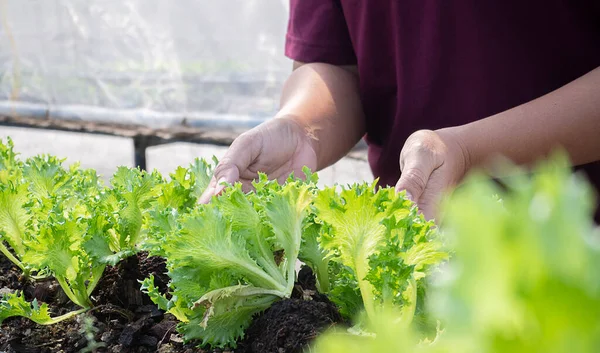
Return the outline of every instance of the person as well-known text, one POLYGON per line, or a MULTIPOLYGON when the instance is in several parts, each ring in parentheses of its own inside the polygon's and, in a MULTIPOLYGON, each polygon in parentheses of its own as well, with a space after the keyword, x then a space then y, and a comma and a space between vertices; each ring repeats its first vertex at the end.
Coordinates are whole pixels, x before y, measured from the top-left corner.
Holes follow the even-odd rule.
POLYGON ((440 194, 461 181, 470 168, 486 165, 494 156, 501 155, 519 164, 529 164, 545 156, 559 146, 568 153, 573 165, 583 169, 596 188, 600 186, 600 5, 598 0, 553 1, 543 0, 520 1, 430 0, 409 1, 391 0, 371 1, 349 0, 291 0, 285 54, 294 61, 293 70, 283 87, 280 109, 276 117, 241 135, 232 144, 216 168, 213 180, 201 199, 203 203, 222 190, 224 183, 239 181, 247 188, 260 171, 282 181, 292 172, 299 173, 304 165, 318 171, 340 160, 363 136, 368 144, 368 159, 374 176, 380 178, 380 185, 394 185, 415 201, 426 216, 433 219, 440 194))

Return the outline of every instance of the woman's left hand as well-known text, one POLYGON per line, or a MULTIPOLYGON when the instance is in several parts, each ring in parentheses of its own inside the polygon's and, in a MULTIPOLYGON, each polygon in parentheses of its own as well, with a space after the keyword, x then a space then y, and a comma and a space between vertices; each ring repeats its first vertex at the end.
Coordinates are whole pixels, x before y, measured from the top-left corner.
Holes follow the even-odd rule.
POLYGON ((434 131, 430 130, 419 130, 408 137, 401 152, 399 161, 402 174, 396 185, 396 191, 406 190, 407 197, 416 203, 427 219, 432 219, 436 217, 438 204, 444 192, 459 182, 469 169, 469 156, 459 138, 452 128, 448 128, 434 131))

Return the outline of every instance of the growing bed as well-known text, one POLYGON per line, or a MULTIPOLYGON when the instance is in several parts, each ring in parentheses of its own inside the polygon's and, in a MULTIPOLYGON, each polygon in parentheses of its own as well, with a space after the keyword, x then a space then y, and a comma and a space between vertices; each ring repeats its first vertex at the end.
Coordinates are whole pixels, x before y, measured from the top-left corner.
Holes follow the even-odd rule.
POLYGON ((58 158, 44 155, 19 161, 10 140, 0 145, 0 273, 0 352, 316 352, 339 353, 366 352, 596 352, 600 347, 600 240, 592 222, 593 194, 587 183, 564 168, 564 162, 542 164, 534 176, 517 177, 502 189, 481 176, 474 176, 446 202, 444 224, 441 229, 425 219, 403 193, 368 183, 318 188, 316 175, 305 169, 303 179, 292 175, 283 185, 259 175, 252 192, 231 184, 206 206, 196 202, 210 181, 215 162, 197 160, 188 167, 177 168, 169 177, 125 167, 119 168, 108 186, 103 186, 93 170, 65 169, 58 158))

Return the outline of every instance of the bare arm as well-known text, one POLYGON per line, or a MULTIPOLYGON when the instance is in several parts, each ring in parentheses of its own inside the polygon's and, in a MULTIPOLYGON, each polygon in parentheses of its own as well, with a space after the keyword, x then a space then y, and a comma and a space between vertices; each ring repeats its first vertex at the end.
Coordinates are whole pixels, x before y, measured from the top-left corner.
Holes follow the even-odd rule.
POLYGON ((317 170, 323 169, 341 158, 358 142, 365 132, 365 121, 359 94, 357 69, 351 66, 343 67, 326 64, 316 63, 306 64, 295 62, 293 72, 285 83, 281 98, 281 106, 277 118, 291 119, 300 125, 310 137, 312 146, 317 156, 317 170))
MULTIPOLYGON (((471 167, 490 167, 494 157, 501 155, 521 165, 528 165, 544 157, 558 147, 564 148, 569 155, 573 164, 578 165, 600 160, 600 67, 596 69, 560 88, 537 99, 495 115, 469 124, 432 131, 424 130, 413 133, 406 142, 401 153, 400 164, 402 175, 396 186, 398 190, 405 190, 429 218, 434 217, 439 197, 445 190, 461 181, 471 167)), ((491 170, 492 173, 503 172, 491 170)))
POLYGON ((493 156, 500 154, 520 164, 527 164, 545 156, 555 148, 560 146, 568 152, 574 165, 578 165, 600 160, 600 67, 556 90, 537 99, 485 119, 451 129, 455 131, 467 152, 468 165, 472 167, 484 164, 493 156))

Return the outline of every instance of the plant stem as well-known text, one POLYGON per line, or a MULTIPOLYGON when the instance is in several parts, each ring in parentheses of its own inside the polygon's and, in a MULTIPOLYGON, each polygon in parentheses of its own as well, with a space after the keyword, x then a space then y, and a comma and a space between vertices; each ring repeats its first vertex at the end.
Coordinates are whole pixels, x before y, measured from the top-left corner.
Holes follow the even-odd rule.
POLYGON ((106 264, 92 268, 92 279, 88 285, 86 291, 88 296, 90 296, 101 278, 106 266, 106 264))
POLYGON ((368 268, 367 270, 368 265, 365 256, 357 256, 358 261, 356 263, 356 275, 359 287, 363 301, 365 309, 370 320, 373 320, 375 317, 375 310, 373 300, 373 290, 372 285, 364 278, 367 276, 368 268), (366 260, 362 261, 363 257, 366 260))
POLYGON ((411 324, 416 310, 417 302, 417 285, 416 281, 412 275, 409 280, 409 284, 411 288, 410 297, 410 302, 408 307, 403 310, 402 316, 402 320, 407 328, 411 324))
MULTIPOLYGON (((37 275, 31 275, 30 278, 36 281, 46 279, 51 275, 39 275, 35 274, 37 275)), ((29 274, 30 272, 28 269, 27 273, 29 274)), ((25 273, 24 274, 25 276, 25 273)))
POLYGON ((71 318, 83 313, 90 309, 88 308, 84 308, 64 314, 57 317, 51 318, 51 320, 45 321, 39 321, 33 320, 37 323, 41 325, 52 325, 71 318))
POLYGON ((284 296, 287 298, 291 297, 292 292, 294 287, 296 276, 296 257, 294 257, 293 260, 290 258, 288 258, 287 267, 287 283, 286 290, 284 296))
POLYGON ((288 238, 295 240, 291 245, 293 246, 288 253, 285 254, 287 258, 288 263, 287 264, 288 267, 287 272, 287 285, 286 290, 285 297, 289 298, 291 296, 294 286, 296 278, 296 262, 298 259, 300 248, 302 236, 302 218, 299 217, 294 228, 294 233, 288 238))
POLYGON ((317 288, 319 292, 324 294, 329 292, 330 286, 328 268, 328 260, 323 260, 316 264, 315 263, 316 268, 317 288))
POLYGON ((0 251, 12 262, 21 269, 24 273, 28 272, 24 265, 13 255, 12 254, 4 244, 0 241, 0 251))
POLYGON ((70 300, 76 304, 84 308, 88 308, 92 306, 91 303, 87 297, 86 298, 82 298, 74 293, 68 284, 65 278, 61 276, 55 276, 55 277, 59 283, 65 293, 70 300))
POLYGON ((282 283, 286 281, 280 270, 275 263, 272 251, 266 248, 264 240, 257 238, 266 236, 262 225, 260 230, 262 231, 256 232, 255 238, 255 243, 258 245, 261 256, 258 260, 259 262, 265 269, 269 275, 282 283))
POLYGON ((250 265, 246 262, 240 262, 236 260, 229 260, 234 264, 241 269, 245 269, 245 273, 247 274, 249 278, 256 280, 255 285, 259 286, 259 287, 268 285, 270 287, 276 290, 281 292, 285 291, 286 287, 269 275, 263 268, 259 266, 255 263, 250 264, 250 265))

